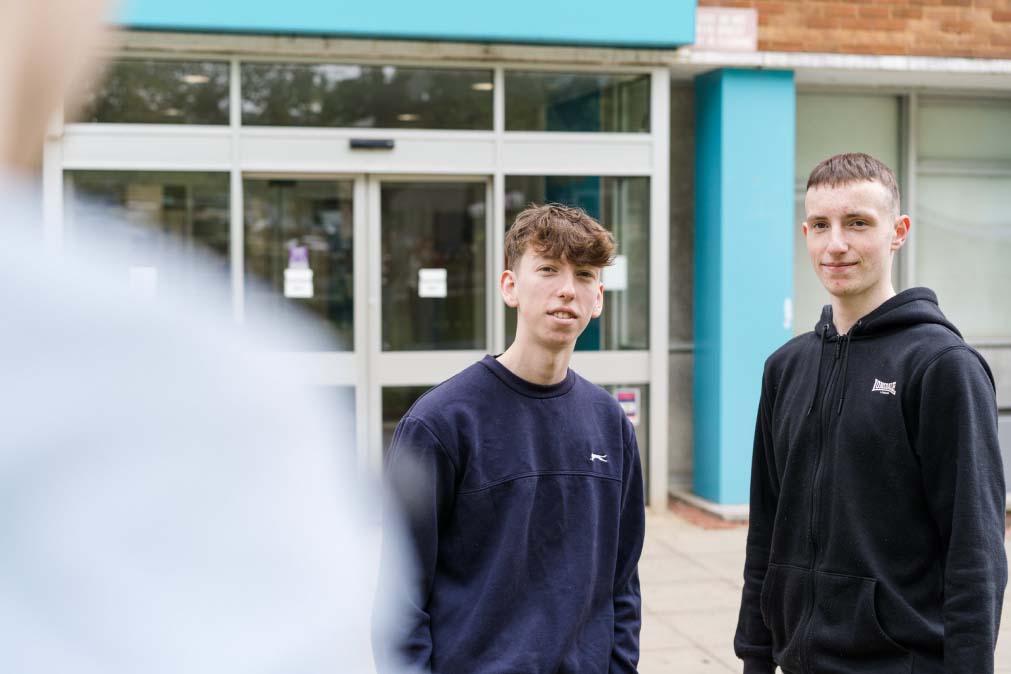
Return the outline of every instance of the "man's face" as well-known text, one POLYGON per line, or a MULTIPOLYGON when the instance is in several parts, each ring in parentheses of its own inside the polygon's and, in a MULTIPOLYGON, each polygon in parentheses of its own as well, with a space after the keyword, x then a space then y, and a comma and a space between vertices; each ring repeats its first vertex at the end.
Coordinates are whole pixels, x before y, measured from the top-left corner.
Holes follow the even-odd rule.
POLYGON ((892 254, 903 245, 909 228, 909 217, 896 215, 889 190, 876 181, 858 181, 837 187, 823 186, 808 190, 805 201, 806 216, 803 229, 809 254, 815 270, 825 288, 834 297, 853 300, 874 295, 891 288, 892 254))
POLYGON ((527 250, 511 270, 504 271, 499 286, 506 304, 518 310, 516 339, 539 345, 550 350, 560 350, 571 347, 591 319, 601 315, 603 300, 603 285, 600 280, 601 268, 571 264, 565 259, 557 260, 527 250))

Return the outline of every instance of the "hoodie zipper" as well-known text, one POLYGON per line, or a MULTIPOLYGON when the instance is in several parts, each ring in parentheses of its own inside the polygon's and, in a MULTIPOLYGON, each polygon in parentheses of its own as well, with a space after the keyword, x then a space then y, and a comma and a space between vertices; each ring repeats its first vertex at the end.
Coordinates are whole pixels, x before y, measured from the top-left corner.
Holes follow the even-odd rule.
MULTIPOLYGON (((811 668, 809 656, 810 626, 816 600, 815 570, 818 564, 819 549, 816 533, 818 526, 819 500, 819 486, 824 449, 826 417, 825 419, 826 400, 830 399, 829 394, 834 384, 845 337, 839 337, 836 343, 832 364, 819 406, 818 427, 818 452, 816 456, 812 486, 811 515, 809 522, 809 535, 812 551, 809 602, 803 623, 802 658, 802 673, 815 671, 811 668)), ((822 365, 819 358, 819 371, 822 365)))

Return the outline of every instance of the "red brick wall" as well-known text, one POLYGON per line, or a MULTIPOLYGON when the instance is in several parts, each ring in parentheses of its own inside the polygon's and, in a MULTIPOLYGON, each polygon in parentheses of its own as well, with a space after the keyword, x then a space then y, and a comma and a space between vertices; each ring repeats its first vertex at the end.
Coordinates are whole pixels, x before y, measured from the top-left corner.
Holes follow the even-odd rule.
POLYGON ((759 25, 759 50, 770 51, 914 55, 956 57, 1011 58, 1011 0, 698 0, 698 6, 748 7, 757 8, 759 25))

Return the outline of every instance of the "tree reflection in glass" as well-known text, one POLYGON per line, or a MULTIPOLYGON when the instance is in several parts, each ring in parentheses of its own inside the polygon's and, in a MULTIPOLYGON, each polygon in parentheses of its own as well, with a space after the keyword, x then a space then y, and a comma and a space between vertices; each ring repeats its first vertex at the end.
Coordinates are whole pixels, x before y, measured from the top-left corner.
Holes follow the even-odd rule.
POLYGON ((327 127, 451 129, 492 129, 492 79, 491 70, 461 70, 330 64, 302 64, 244 63, 241 72, 243 125, 327 127))
POLYGON ((128 59, 110 64, 101 83, 91 91, 77 119, 82 122, 105 123, 194 124, 228 125, 229 121, 229 63, 223 62, 158 60, 148 59, 142 60, 128 59))

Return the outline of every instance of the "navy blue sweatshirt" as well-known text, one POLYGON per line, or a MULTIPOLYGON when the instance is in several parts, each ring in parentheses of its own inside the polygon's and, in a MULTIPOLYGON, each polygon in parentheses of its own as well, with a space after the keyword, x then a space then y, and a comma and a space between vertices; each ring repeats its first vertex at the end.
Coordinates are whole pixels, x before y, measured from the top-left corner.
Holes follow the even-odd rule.
POLYGON ((989 367, 943 316, 932 291, 918 287, 897 295, 857 322, 846 336, 837 335, 827 306, 814 332, 796 337, 766 361, 755 437, 745 581, 735 647, 747 673, 773 671, 775 662, 792 674, 909 674, 991 674, 1007 572, 1004 537, 1005 486, 998 442, 995 393, 989 367))
POLYGON ((637 568, 645 530, 642 474, 633 427, 614 398, 570 370, 563 382, 545 387, 524 381, 489 356, 420 397, 399 424, 386 463, 387 477, 406 509, 409 536, 420 566, 415 595, 401 605, 402 651, 411 667, 441 674, 582 674, 637 671, 640 598, 637 568))

